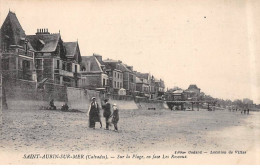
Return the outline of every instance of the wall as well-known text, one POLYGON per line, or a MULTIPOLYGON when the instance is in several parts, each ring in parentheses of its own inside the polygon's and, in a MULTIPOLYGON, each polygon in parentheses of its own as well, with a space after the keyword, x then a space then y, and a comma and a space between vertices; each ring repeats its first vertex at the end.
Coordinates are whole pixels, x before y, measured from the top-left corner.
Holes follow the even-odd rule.
POLYGON ((43 70, 44 68, 43 73, 43 78, 48 78, 48 81, 51 82, 53 81, 53 60, 52 58, 48 58, 47 60, 47 58, 43 60, 43 70))
POLYGON ((135 98, 135 103, 136 103, 138 108, 141 109, 145 109, 154 108, 158 110, 159 109, 166 109, 168 108, 167 104, 163 101, 157 100, 150 100, 147 98, 135 98))
POLYGON ((59 85, 47 83, 45 83, 44 88, 45 89, 37 89, 37 87, 36 82, 30 81, 11 79, 3 79, 3 85, 5 92, 8 109, 38 109, 42 106, 48 106, 50 99, 54 99, 56 107, 57 106, 61 106, 66 100, 67 102, 67 96, 66 87, 59 85))
MULTIPOLYGON (((57 84, 45 83, 44 89, 37 89, 36 82, 30 81, 10 79, 6 80, 7 79, 3 80, 3 85, 5 90, 7 103, 9 109, 39 109, 43 106, 48 106, 51 99, 55 99, 54 100, 55 105, 59 108, 67 101, 70 109, 76 109, 81 111, 86 112, 89 107, 90 102, 92 97, 96 97, 96 99, 101 107, 101 101, 100 97, 104 98, 104 95, 101 95, 99 91, 83 89, 81 88, 67 87, 57 84)), ((109 95, 110 103, 112 104, 116 103, 119 109, 145 109, 152 108, 161 109, 165 108, 163 101, 150 101, 144 98, 137 98, 134 100, 132 96, 109 95)))
POLYGON ((76 109, 85 112, 87 112, 92 97, 96 97, 97 101, 101 107, 101 102, 99 97, 99 92, 98 92, 94 90, 90 90, 78 88, 68 87, 67 86, 68 104, 70 109, 76 109))
POLYGON ((97 73, 99 74, 92 74, 82 75, 83 79, 85 76, 86 81, 85 79, 85 84, 83 81, 82 79, 79 83, 79 86, 85 88, 85 87, 90 88, 98 88, 103 87, 102 84, 102 82, 101 73, 97 73))

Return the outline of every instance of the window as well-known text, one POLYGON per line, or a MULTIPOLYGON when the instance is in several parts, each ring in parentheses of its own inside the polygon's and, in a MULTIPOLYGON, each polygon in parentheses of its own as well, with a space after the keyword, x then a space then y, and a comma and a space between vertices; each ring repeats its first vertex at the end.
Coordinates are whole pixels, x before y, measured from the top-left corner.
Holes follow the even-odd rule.
POLYGON ((23 71, 27 71, 30 70, 30 61, 24 60, 22 60, 22 69, 23 71))
POLYGON ((114 72, 114 76, 116 77, 116 72, 114 72))
POLYGON ((36 64, 35 65, 36 69, 42 69, 42 60, 40 59, 36 59, 36 64))
POLYGON ((118 78, 119 80, 119 75, 120 75, 118 72, 118 78))
POLYGON ((119 82, 117 82, 117 88, 119 88, 119 82))
POLYGON ((62 66, 62 70, 65 70, 66 66, 67 65, 63 62, 62 66))
POLYGON ((57 63, 55 68, 58 69, 59 69, 60 65, 60 60, 57 60, 57 63))
POLYGON ((107 80, 103 79, 103 87, 105 87, 106 83, 105 85, 105 81, 107 80))
POLYGON ((71 63, 67 63, 67 71, 72 72, 72 64, 71 63))
POLYGON ((3 58, 2 63, 3 70, 9 70, 9 59, 4 59, 3 58))
POLYGON ((77 69, 78 71, 77 66, 77 65, 75 65, 75 73, 77 73, 77 69))
POLYGON ((134 81, 133 75, 129 75, 130 81, 131 82, 133 83, 134 81))
POLYGON ((8 43, 4 42, 2 44, 2 49, 3 51, 7 51, 7 44, 8 43))
POLYGON ((116 88, 116 81, 114 81, 114 88, 116 88))

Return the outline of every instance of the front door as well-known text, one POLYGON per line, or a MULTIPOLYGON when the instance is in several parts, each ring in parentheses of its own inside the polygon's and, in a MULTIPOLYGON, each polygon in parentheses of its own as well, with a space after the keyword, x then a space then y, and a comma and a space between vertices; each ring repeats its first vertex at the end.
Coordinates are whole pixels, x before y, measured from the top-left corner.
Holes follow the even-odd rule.
POLYGON ((24 60, 22 62, 22 71, 23 79, 30 80, 31 75, 30 74, 30 61, 24 60))

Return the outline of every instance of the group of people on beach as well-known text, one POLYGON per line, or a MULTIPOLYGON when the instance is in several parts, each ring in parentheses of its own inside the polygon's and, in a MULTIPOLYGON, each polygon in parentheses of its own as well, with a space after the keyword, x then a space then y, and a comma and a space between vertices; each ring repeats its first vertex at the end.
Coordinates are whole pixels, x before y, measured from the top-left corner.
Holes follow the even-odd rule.
POLYGON ((244 111, 244 114, 249 114, 249 108, 247 109, 241 110, 241 114, 243 114, 244 111))
MULTIPOLYGON (((116 104, 111 105, 109 102, 109 99, 105 99, 103 104, 102 105, 103 113, 103 117, 104 117, 106 122, 106 126, 105 130, 109 130, 109 126, 114 125, 114 131, 118 131, 118 126, 117 126, 119 119, 119 112, 118 108, 116 104)), ((95 123, 98 122, 100 123, 100 128, 102 128, 101 114, 99 105, 97 102, 95 97, 92 97, 88 112, 87 113, 89 117, 89 128, 91 128, 95 129, 95 123)))
POLYGON ((250 112, 249 108, 240 109, 236 108, 229 108, 230 113, 231 112, 234 111, 232 112, 241 110, 241 114, 249 114, 249 110, 250 112))

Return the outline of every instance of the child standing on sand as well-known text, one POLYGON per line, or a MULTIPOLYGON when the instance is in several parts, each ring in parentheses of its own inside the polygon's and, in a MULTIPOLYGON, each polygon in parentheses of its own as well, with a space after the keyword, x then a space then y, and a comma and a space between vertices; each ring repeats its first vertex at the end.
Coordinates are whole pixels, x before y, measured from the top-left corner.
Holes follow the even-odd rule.
POLYGON ((115 130, 113 131, 118 131, 117 122, 118 124, 119 118, 119 111, 116 105, 117 104, 113 104, 112 109, 113 107, 112 121, 113 125, 114 123, 114 128, 115 130))

